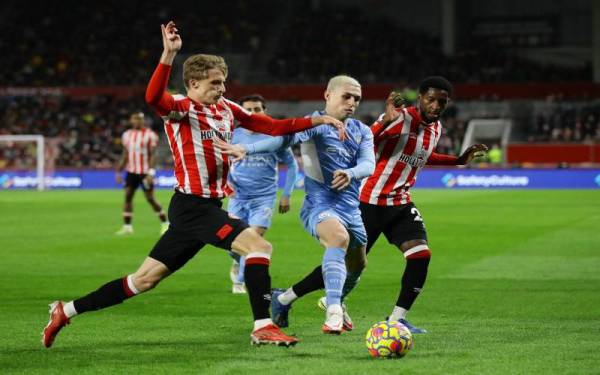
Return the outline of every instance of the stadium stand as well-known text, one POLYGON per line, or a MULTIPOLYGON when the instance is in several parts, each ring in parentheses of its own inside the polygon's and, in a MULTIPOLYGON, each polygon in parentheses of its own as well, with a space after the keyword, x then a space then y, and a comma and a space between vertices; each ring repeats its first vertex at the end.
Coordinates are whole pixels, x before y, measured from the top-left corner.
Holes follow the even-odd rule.
MULTIPOLYGON (((321 84, 332 75, 343 72, 354 75, 365 84, 413 85, 426 75, 441 74, 457 84, 469 85, 520 82, 591 82, 590 67, 561 67, 533 62, 519 57, 509 48, 499 48, 483 43, 461 46, 453 57, 443 55, 438 37, 413 30, 380 13, 366 14, 362 8, 333 6, 325 2, 288 1, 273 7, 273 2, 244 0, 203 3, 199 12, 190 12, 187 3, 123 2, 112 0, 90 4, 85 9, 71 0, 49 7, 40 7, 27 0, 5 2, 0 20, 34 19, 38 21, 24 24, 20 33, 11 32, 11 22, 0 22, 0 50, 15 50, 0 59, 0 88, 62 87, 135 87, 139 95, 156 63, 161 47, 151 35, 156 34, 158 22, 174 18, 185 32, 185 51, 225 54, 232 66, 229 82, 239 84, 321 84)), ((135 110, 148 111, 140 95, 115 96, 113 88, 112 93, 82 97, 67 95, 0 95, 0 134, 42 134, 48 138, 52 166, 59 168, 112 168, 119 152, 119 137, 125 128, 128 114, 135 110)), ((600 103, 576 101, 556 95, 548 98, 538 97, 529 101, 524 112, 508 102, 500 103, 495 91, 488 91, 480 97, 469 96, 469 102, 459 100, 445 115, 443 136, 438 145, 438 152, 458 154, 469 119, 513 115, 520 118, 516 123, 516 136, 522 141, 587 143, 600 141, 600 103)), ((31 164, 33 157, 27 145, 0 149, 0 167, 18 169, 31 164)), ((360 118, 367 124, 372 123, 378 111, 369 111, 360 118)), ((151 127, 163 134, 157 118, 148 115, 151 127)), ((170 165, 170 158, 158 158, 164 168, 170 165)), ((282 111, 271 114, 283 116, 290 114, 282 111)), ((269 101, 278 100, 267 94, 269 101)))

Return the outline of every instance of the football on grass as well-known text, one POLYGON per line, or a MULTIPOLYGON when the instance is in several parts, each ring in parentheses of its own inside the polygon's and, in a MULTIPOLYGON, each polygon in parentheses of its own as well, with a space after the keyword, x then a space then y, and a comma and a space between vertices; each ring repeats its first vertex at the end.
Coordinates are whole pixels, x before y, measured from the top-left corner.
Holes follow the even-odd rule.
POLYGON ((399 358, 404 356, 413 346, 413 338, 408 328, 399 322, 395 321, 382 321, 373 325, 368 331, 366 335, 366 344, 369 352, 372 357, 383 358, 399 358))

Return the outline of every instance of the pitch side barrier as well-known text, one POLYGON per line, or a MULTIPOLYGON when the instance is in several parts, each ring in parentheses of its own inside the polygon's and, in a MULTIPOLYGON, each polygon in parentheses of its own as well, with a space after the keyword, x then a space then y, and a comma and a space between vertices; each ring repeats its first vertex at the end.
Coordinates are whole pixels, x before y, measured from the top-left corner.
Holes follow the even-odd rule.
MULTIPOLYGON (((463 189, 600 189, 600 169, 487 169, 483 170, 454 168, 456 169, 426 169, 420 172, 416 184, 416 188, 463 189)), ((114 171, 82 170, 80 171, 57 171, 44 177, 46 189, 117 189, 122 187, 114 183, 114 171)), ((38 179, 36 172, 0 171, 0 190, 37 189, 38 179)), ((155 182, 158 189, 172 189, 175 183, 175 179, 171 171, 157 171, 155 182)), ((302 189, 304 185, 304 174, 300 171, 295 188, 302 189)), ((284 186, 285 176, 280 176, 279 181, 280 188, 284 186)))

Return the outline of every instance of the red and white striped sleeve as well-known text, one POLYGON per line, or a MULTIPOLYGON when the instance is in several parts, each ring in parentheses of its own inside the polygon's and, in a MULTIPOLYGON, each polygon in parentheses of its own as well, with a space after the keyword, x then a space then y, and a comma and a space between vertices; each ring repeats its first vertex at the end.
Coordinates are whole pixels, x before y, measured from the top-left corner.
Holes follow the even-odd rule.
POLYGON ((458 165, 458 157, 452 155, 442 154, 432 152, 427 161, 427 165, 458 165))
POLYGON ((383 117, 383 113, 379 118, 371 127, 376 142, 393 137, 397 135, 401 134, 404 124, 405 117, 404 112, 401 112, 399 117, 395 120, 386 126, 385 126, 380 122, 383 117))
POLYGON ((146 91, 145 98, 146 102, 162 117, 164 121, 173 120, 179 121, 180 120, 187 116, 189 109, 189 101, 183 100, 185 97, 178 95, 175 97, 168 93, 166 89, 170 74, 171 66, 169 65, 159 63, 154 72, 150 80, 146 91))
POLYGON ((148 84, 145 96, 145 100, 152 108, 156 110, 159 115, 164 116, 168 115, 174 107, 175 101, 171 95, 166 90, 171 69, 170 65, 159 63, 154 72, 148 84))
POLYGON ((235 119, 239 122, 241 126, 250 130, 274 136, 294 133, 313 127, 311 118, 292 118, 280 120, 274 119, 266 115, 262 114, 251 113, 238 104, 223 97, 224 104, 230 108, 235 119))

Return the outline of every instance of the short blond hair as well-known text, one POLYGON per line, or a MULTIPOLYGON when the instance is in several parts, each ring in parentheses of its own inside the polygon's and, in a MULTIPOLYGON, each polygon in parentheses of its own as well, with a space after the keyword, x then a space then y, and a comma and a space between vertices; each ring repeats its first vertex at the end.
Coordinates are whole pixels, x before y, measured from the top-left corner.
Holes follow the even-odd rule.
POLYGON ((360 88, 361 86, 359 82, 354 78, 350 76, 346 75, 339 75, 331 78, 328 83, 327 87, 327 91, 332 91, 342 85, 347 84, 359 87, 360 88))
POLYGON ((188 83, 191 79, 200 80, 204 79, 208 77, 208 70, 213 69, 219 69, 227 78, 228 68, 222 56, 202 54, 195 54, 186 59, 183 65, 183 76, 184 86, 189 89, 188 83))

